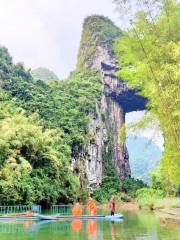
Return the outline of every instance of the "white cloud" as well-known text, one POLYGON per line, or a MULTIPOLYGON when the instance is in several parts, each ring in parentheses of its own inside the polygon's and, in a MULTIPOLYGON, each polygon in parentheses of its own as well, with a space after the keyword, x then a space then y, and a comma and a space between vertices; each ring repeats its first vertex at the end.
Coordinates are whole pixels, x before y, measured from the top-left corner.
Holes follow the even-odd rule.
POLYGON ((47 67, 53 70, 62 78, 66 77, 70 71, 74 69, 81 35, 83 19, 87 16, 93 14, 102 14, 109 17, 118 24, 118 14, 115 13, 113 3, 112 5, 112 0, 0 0, 0 44, 5 45, 9 50, 14 59, 15 62, 19 61, 24 62, 27 68, 33 68, 41 66, 47 67))

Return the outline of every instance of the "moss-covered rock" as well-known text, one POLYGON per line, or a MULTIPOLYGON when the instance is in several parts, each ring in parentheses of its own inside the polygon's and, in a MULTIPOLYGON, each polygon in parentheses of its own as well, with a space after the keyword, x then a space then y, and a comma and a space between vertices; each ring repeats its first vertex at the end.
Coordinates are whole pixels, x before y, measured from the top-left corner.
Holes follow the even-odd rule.
POLYGON ((77 65, 77 69, 87 68, 91 68, 93 64, 94 59, 96 58, 96 53, 98 49, 98 46, 101 46, 107 50, 111 56, 114 52, 113 47, 116 38, 121 37, 122 33, 118 27, 114 25, 114 24, 109 18, 102 16, 96 15, 92 15, 94 16, 87 17, 84 22, 82 36, 79 51, 77 65))

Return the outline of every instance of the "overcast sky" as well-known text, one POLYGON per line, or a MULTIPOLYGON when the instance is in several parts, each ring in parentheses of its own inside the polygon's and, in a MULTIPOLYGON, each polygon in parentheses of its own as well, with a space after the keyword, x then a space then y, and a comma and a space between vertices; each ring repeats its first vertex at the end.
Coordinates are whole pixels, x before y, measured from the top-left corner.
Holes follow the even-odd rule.
POLYGON ((77 53, 78 51, 82 28, 82 24, 85 17, 94 14, 101 14, 107 16, 119 26, 119 17, 111 0, 0 0, 0 44, 7 47, 15 62, 24 62, 26 68, 46 67, 52 70, 58 75, 60 79, 67 77, 70 71, 74 70, 76 62, 77 53))

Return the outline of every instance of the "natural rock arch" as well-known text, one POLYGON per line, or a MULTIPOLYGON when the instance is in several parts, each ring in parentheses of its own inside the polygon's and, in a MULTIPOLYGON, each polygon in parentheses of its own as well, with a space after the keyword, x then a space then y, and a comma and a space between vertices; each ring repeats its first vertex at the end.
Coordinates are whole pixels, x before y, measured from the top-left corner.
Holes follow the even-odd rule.
POLYGON ((78 58, 77 69, 98 69, 100 73, 103 86, 103 92, 101 101, 97 103, 95 116, 91 116, 91 122, 89 128, 89 134, 93 136, 93 142, 90 142, 88 146, 81 155, 81 160, 84 159, 85 177, 87 180, 87 185, 91 188, 95 188, 100 185, 102 180, 103 160, 103 152, 109 151, 110 145, 113 145, 112 154, 112 159, 120 178, 124 178, 130 176, 131 174, 128 151, 125 143, 119 143, 118 140, 119 130, 125 122, 125 114, 128 112, 140 110, 145 110, 147 99, 138 95, 136 90, 129 87, 127 83, 121 79, 117 78, 115 73, 120 69, 113 50, 112 46, 116 38, 121 36, 122 32, 115 26, 111 20, 102 16, 95 15, 86 18, 84 22, 82 37, 78 58))

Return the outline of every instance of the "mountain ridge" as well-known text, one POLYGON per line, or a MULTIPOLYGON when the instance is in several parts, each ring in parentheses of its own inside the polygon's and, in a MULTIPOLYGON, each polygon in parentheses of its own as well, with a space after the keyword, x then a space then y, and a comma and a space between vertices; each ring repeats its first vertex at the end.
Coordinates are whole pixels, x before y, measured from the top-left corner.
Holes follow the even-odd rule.
POLYGON ((43 67, 39 67, 35 69, 33 69, 31 70, 31 74, 34 79, 37 80, 59 80, 59 79, 55 73, 47 68, 43 67))
POLYGON ((149 173, 156 169, 157 166, 159 165, 162 154, 162 151, 159 146, 147 138, 142 136, 135 137, 133 136, 129 136, 127 140, 127 145, 129 153, 129 159, 131 168, 132 176, 133 177, 142 180, 146 183, 150 184, 151 183, 149 173))

